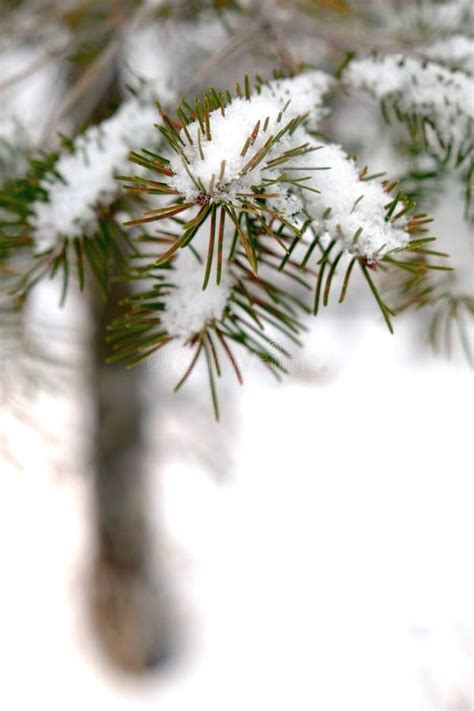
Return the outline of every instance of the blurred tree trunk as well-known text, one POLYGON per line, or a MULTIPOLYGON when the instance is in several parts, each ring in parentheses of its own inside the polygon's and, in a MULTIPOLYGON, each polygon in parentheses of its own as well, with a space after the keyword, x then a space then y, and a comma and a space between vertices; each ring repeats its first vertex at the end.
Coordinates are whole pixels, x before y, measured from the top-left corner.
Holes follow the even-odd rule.
POLYGON ((105 329, 118 310, 118 302, 127 295, 129 286, 125 281, 114 284, 107 305, 96 300, 95 373, 94 393, 96 398, 96 429, 94 480, 95 512, 95 551, 91 584, 91 610, 97 636, 109 660, 120 670, 130 673, 140 673, 160 665, 168 656, 168 620, 164 606, 163 593, 150 536, 148 500, 144 469, 144 445, 143 438, 144 404, 141 389, 141 368, 126 370, 122 364, 106 365, 105 329))

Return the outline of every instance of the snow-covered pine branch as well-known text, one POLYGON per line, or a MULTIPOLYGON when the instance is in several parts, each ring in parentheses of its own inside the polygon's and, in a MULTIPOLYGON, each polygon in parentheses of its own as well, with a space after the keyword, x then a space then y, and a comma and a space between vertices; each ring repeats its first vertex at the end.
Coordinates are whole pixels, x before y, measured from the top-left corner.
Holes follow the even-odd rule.
MULTIPOLYGON (((71 260, 75 261, 81 287, 87 262, 105 292, 112 263, 119 261, 125 279, 150 277, 151 290, 134 292, 130 311, 115 323, 111 333, 117 357, 136 362, 173 340, 206 355, 211 380, 220 374, 215 339, 235 366, 226 338, 274 365, 269 333, 275 328, 294 340, 299 328, 295 311, 309 305, 297 302, 283 283, 291 272, 292 285, 307 295, 306 275, 312 274, 313 314, 328 300, 333 278, 343 275, 340 301, 344 300, 353 266, 360 267, 391 329, 390 310, 383 301, 371 276, 379 268, 403 268, 420 283, 429 265, 429 238, 420 235, 429 219, 423 213, 414 214, 395 182, 372 176, 339 146, 322 140, 317 131, 326 112, 325 98, 338 82, 323 71, 308 71, 267 82, 257 78, 254 90, 247 76, 234 94, 210 89, 202 101, 182 102, 173 117, 161 109, 161 138, 154 124, 160 117, 151 99, 156 95, 168 107, 177 93, 189 96, 202 59, 228 44, 228 34, 214 17, 208 26, 206 14, 193 24, 185 20, 172 22, 150 15, 150 23, 134 29, 125 41, 117 73, 123 85, 134 83, 140 98, 126 99, 111 118, 89 128, 70 143, 70 151, 36 164, 36 174, 29 177, 0 198, 15 203, 19 222, 11 220, 4 233, 17 232, 6 248, 32 246, 36 256, 33 269, 20 280, 19 293, 44 276, 63 271, 65 295, 71 260), (130 196, 137 199, 131 206, 116 176, 127 172, 129 157, 140 166, 139 174, 123 180, 130 196), (143 217, 127 219, 128 226, 140 226, 140 232, 122 233, 119 214, 143 208, 143 217), (118 235, 134 252, 127 265, 114 239, 118 235), (140 270, 134 271, 147 239, 153 247, 140 270)), ((469 106, 471 80, 466 70, 453 72, 451 68, 468 62, 469 40, 458 37, 455 43, 425 48, 448 66, 395 55, 355 60, 344 70, 344 83, 371 93, 423 134, 464 160, 473 108, 469 106)))
MULTIPOLYGON (((193 108, 186 101, 177 111, 178 123, 162 112, 161 130, 169 147, 164 156, 146 154, 135 161, 159 174, 165 182, 149 181, 133 176, 129 188, 155 194, 161 192, 169 203, 164 207, 147 211, 143 218, 128 223, 132 225, 164 220, 190 210, 196 214, 184 224, 182 236, 160 259, 165 262, 181 247, 190 242, 198 229, 209 218, 212 206, 219 205, 222 210, 220 222, 227 218, 234 224, 254 272, 257 267, 253 246, 240 225, 242 214, 255 214, 264 225, 269 215, 285 221, 284 212, 272 213, 264 203, 270 195, 293 201, 290 188, 301 185, 305 178, 287 174, 293 159, 317 149, 309 144, 306 133, 299 130, 305 120, 316 121, 322 114, 322 98, 331 85, 331 79, 318 71, 289 80, 277 80, 269 84, 260 84, 252 95, 247 77, 243 90, 238 84, 236 97, 211 90, 202 103, 198 98, 193 108), (293 106, 293 96, 299 97, 293 106)), ((298 233, 295 220, 288 224, 298 233)))
MULTIPOLYGON (((320 242, 324 248, 334 241, 340 250, 365 258, 371 262, 375 262, 389 252, 407 245, 410 238, 408 227, 409 217, 391 220, 387 216, 387 206, 391 201, 385 187, 377 177, 370 179, 367 171, 357 167, 355 161, 346 154, 341 147, 333 144, 322 144, 318 157, 323 167, 327 165, 327 170, 314 171, 310 185, 319 192, 312 194, 305 202, 307 212, 313 220, 312 225, 313 231, 320 235, 320 242)), ((403 208, 401 203, 399 210, 403 208)))
POLYGON ((214 321, 220 321, 231 297, 232 281, 226 256, 219 286, 214 280, 210 280, 209 284, 205 290, 202 289, 202 275, 200 266, 205 260, 207 249, 207 237, 202 229, 199 252, 197 243, 198 239, 193 240, 193 249, 180 250, 172 262, 172 271, 168 276, 173 285, 166 298, 165 308, 161 317, 161 323, 168 335, 185 343, 204 330, 214 321))
POLYGON ((163 131, 174 152, 150 166, 165 176, 167 182, 157 186, 152 180, 149 184, 149 192, 163 191, 171 201, 167 206, 150 211, 130 225, 163 220, 189 210, 198 213, 184 224, 182 237, 159 258, 164 263, 181 247, 190 243, 197 226, 208 220, 212 206, 219 205, 234 224, 254 270, 257 265, 252 250, 252 242, 240 227, 242 215, 255 214, 264 225, 276 219, 294 230, 296 234, 308 218, 315 221, 313 227, 323 236, 322 243, 334 240, 342 249, 374 261, 392 249, 404 247, 408 242, 408 217, 395 223, 387 213, 388 198, 386 187, 375 181, 371 181, 339 147, 317 142, 309 131, 324 114, 322 98, 332 84, 327 76, 317 71, 259 86, 256 92, 225 101, 223 95, 213 97, 219 108, 198 104, 194 116, 177 110, 183 126, 180 131, 168 116, 163 115, 163 131))
MULTIPOLYGON (((128 188, 153 195, 162 194, 166 205, 145 211, 143 217, 127 222, 128 226, 166 223, 170 218, 181 220, 182 229, 169 246, 169 234, 164 242, 168 248, 158 257, 157 265, 166 265, 184 250, 194 247, 196 235, 208 232, 208 249, 203 264, 202 289, 208 288, 213 265, 218 286, 225 266, 225 253, 228 248, 223 224, 228 222, 255 275, 260 268, 259 245, 262 234, 270 237, 279 251, 282 267, 286 266, 292 249, 299 243, 305 252, 300 265, 324 264, 318 273, 313 312, 317 312, 326 266, 330 266, 324 288, 324 304, 327 299, 335 269, 344 253, 351 256, 347 280, 354 262, 358 262, 390 328, 390 311, 383 302, 366 268, 383 261, 406 269, 406 263, 390 254, 414 247, 423 251, 426 238, 418 238, 428 220, 423 212, 412 216, 411 206, 399 191, 392 195, 398 183, 379 180, 365 169, 358 169, 354 161, 339 147, 316 140, 311 130, 322 115, 321 94, 326 92, 330 84, 323 74, 311 73, 260 85, 252 92, 247 78, 244 92, 238 85, 236 98, 211 90, 203 102, 197 100, 194 109, 186 103, 176 111, 179 123, 163 112, 161 129, 170 150, 164 155, 146 154, 134 157, 137 163, 159 174, 159 181, 139 176, 129 178, 128 188), (315 238, 308 244, 301 236, 305 230, 315 238), (184 222, 181 216, 189 211, 193 215, 184 222)), ((179 298, 192 298, 190 285, 179 298)), ((415 268, 425 270, 430 267, 419 261, 415 268)), ((301 255, 299 247, 293 256, 301 255)))
POLYGON ((210 21, 200 20, 196 23, 152 23, 129 35, 124 47, 121 68, 123 84, 134 84, 139 97, 126 100, 110 118, 91 126, 74 140, 72 153, 63 153, 52 172, 42 180, 40 185, 48 201, 38 201, 32 206, 33 214, 31 221, 36 250, 40 252, 57 246, 64 239, 93 233, 97 228, 97 207, 110 205, 121 189, 115 175, 126 170, 129 151, 156 144, 159 135, 154 126, 158 117, 153 101, 155 96, 165 103, 174 102, 183 73, 189 70, 189 51, 193 52, 197 58, 204 57, 225 41, 226 34, 221 24, 213 16, 210 21), (178 72, 177 59, 178 52, 180 59, 178 72))
POLYGON ((264 186, 270 174, 273 179, 276 164, 285 166, 290 157, 288 153, 304 147, 297 143, 302 134, 296 130, 303 117, 310 116, 314 125, 323 114, 322 101, 331 86, 331 77, 321 72, 312 72, 292 79, 278 80, 269 84, 263 84, 255 94, 233 98, 226 107, 212 110, 206 125, 200 120, 192 121, 180 135, 182 146, 170 160, 170 167, 175 174, 169 183, 188 201, 196 200, 202 192, 212 196, 213 201, 237 205, 242 202, 241 197, 252 191, 252 186, 264 186))
POLYGON ((73 140, 64 141, 63 152, 35 155, 26 174, 5 184, 0 191, 0 208, 4 220, 0 246, 9 252, 26 249, 34 255, 13 288, 15 293, 25 293, 38 281, 61 270, 63 274, 63 299, 66 295, 72 265, 75 269, 82 290, 88 265, 103 293, 107 291, 111 266, 120 258, 120 248, 114 241, 121 229, 108 208, 120 197, 124 197, 122 186, 116 175, 127 170, 130 150, 145 145, 154 147, 160 139, 155 123, 158 116, 156 106, 140 97, 134 97, 124 102, 110 118, 91 126, 73 140))
MULTIPOLYGON (((282 338, 301 346, 298 336, 303 327, 299 316, 309 310, 293 292, 295 282, 303 289, 311 289, 304 279, 298 264, 290 263, 283 273, 279 271, 280 259, 274 250, 271 237, 255 229, 254 236, 261 270, 258 279, 247 267, 245 251, 236 243, 234 226, 229 220, 224 226, 225 240, 222 244, 223 256, 219 284, 212 278, 206 288, 202 290, 202 264, 206 263, 210 268, 208 234, 203 225, 198 229, 191 248, 179 250, 166 264, 157 265, 145 258, 145 265, 136 267, 136 277, 142 282, 145 277, 149 283, 149 289, 139 292, 129 300, 129 309, 110 325, 110 339, 114 354, 109 360, 126 360, 133 366, 173 342, 190 350, 189 363, 175 389, 180 389, 200 361, 204 361, 207 368, 215 416, 219 417, 217 381, 224 372, 224 366, 233 371, 239 382, 243 382, 241 363, 242 352, 256 358, 278 379, 286 370, 280 359, 292 356, 281 344, 282 338)), ((215 221, 217 209, 214 205, 211 221, 215 221)), ((152 245, 156 245, 156 235, 151 238, 152 245)), ((172 227, 171 220, 165 224, 172 227)))
POLYGON ((414 136, 419 135, 443 160, 452 156, 456 165, 472 158, 474 135, 473 131, 474 109, 474 87, 472 78, 463 72, 452 71, 434 62, 394 54, 394 55, 375 55, 351 61, 343 73, 343 81, 352 88, 367 92, 380 101, 385 115, 389 120, 390 114, 389 108, 393 107, 395 117, 405 122, 414 136))
POLYGON ((157 116, 156 108, 151 104, 143 104, 137 99, 133 98, 124 103, 111 118, 89 128, 74 141, 72 153, 64 153, 57 161, 52 172, 42 179, 39 186, 46 198, 32 203, 30 222, 36 251, 41 252, 58 247, 67 239, 93 234, 97 229, 97 207, 110 205, 120 191, 120 184, 114 175, 125 170, 128 163, 128 155, 131 149, 156 144, 157 134, 154 124, 157 116))

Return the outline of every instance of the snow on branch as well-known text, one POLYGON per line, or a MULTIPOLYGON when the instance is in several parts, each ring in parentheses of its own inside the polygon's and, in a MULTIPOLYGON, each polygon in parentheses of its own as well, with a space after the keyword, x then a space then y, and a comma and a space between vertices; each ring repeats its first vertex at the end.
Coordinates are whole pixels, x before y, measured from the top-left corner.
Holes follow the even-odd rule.
POLYGON ((171 268, 180 284, 171 299, 169 312, 166 298, 162 310, 167 327, 160 334, 161 340, 179 335, 195 343, 203 337, 196 330, 199 324, 205 324, 221 310, 226 300, 227 325, 234 304, 235 282, 230 297, 225 274, 229 261, 233 275, 237 253, 239 268, 245 270, 246 278, 259 279, 270 258, 267 253, 262 257, 262 238, 270 239, 276 253, 278 274, 296 265, 304 271, 310 258, 317 268, 313 313, 317 314, 320 296, 326 305, 336 267, 345 253, 351 256, 340 299, 344 298, 353 265, 357 262, 364 275, 390 329, 392 312, 382 300, 368 269, 382 263, 416 272, 421 278, 430 266, 421 261, 409 264, 398 254, 415 248, 424 255, 431 238, 419 237, 429 220, 425 213, 412 214, 412 204, 404 198, 396 182, 380 181, 365 168, 361 170, 339 146, 318 142, 310 128, 312 119, 321 113, 321 95, 329 85, 320 76, 302 76, 259 85, 253 93, 246 77, 243 90, 237 85, 237 98, 212 89, 192 107, 186 101, 176 112, 179 122, 161 111, 162 124, 160 129, 169 147, 168 153, 159 155, 147 150, 131 156, 136 163, 158 175, 156 179, 140 176, 126 178, 128 190, 164 197, 163 207, 147 210, 142 217, 124 224, 131 226, 174 220, 180 224, 180 234, 162 232, 164 249, 154 264, 158 268, 171 268), (207 250, 201 256, 202 269, 193 254, 185 256, 187 251, 197 249, 197 234, 207 236, 207 250), (209 288, 214 267, 215 281, 210 294, 195 296, 201 283, 203 291, 209 288), (191 215, 186 221, 181 218, 189 211, 191 215), (308 246, 307 235, 314 237, 308 246), (224 291, 221 299, 218 290, 222 287, 224 291), (190 308, 190 318, 183 312, 190 308))
POLYGON ((170 184, 189 201, 196 200, 201 193, 211 196, 214 202, 224 201, 239 202, 240 197, 252 192, 252 186, 264 184, 265 180, 290 159, 289 152, 297 149, 306 150, 298 141, 300 134, 296 130, 303 117, 310 113, 315 124, 320 117, 322 98, 330 88, 330 77, 320 72, 314 72, 292 79, 281 80, 262 85, 259 92, 247 97, 237 96, 225 107, 210 112, 207 119, 194 121, 179 133, 182 146, 169 162, 174 174, 170 184))
MULTIPOLYGON (((191 350, 189 365, 175 388, 179 389, 186 381, 200 360, 206 364, 215 416, 219 417, 217 382, 223 373, 224 364, 229 364, 241 384, 243 380, 239 359, 242 350, 255 357, 278 379, 285 369, 280 361, 281 357, 290 358, 291 354, 279 343, 283 336, 288 341, 301 345, 297 337, 304 327, 298 315, 308 311, 304 304, 291 293, 295 278, 302 288, 310 288, 303 279, 299 265, 290 264, 283 274, 279 270, 280 260, 268 243, 270 237, 256 231, 254 236, 265 276, 256 276, 248 269, 243 248, 237 244, 234 226, 228 221, 223 231, 226 239, 221 247, 224 256, 219 286, 212 279, 204 291, 200 266, 208 254, 207 233, 202 227, 197 231, 192 248, 181 249, 165 264, 148 263, 144 268, 138 267, 136 275, 140 280, 150 277, 152 288, 136 294, 130 299, 129 310, 112 322, 109 330, 113 353, 109 361, 126 360, 131 367, 174 341, 191 350)), ((151 241, 154 246, 159 238, 155 236, 151 241)))
POLYGON ((186 342, 196 334, 202 332, 208 324, 221 319, 230 298, 232 285, 227 261, 225 261, 219 286, 212 279, 205 290, 202 289, 202 275, 200 267, 200 259, 205 258, 205 249, 200 250, 201 254, 196 254, 195 245, 193 250, 189 249, 180 250, 173 261, 173 270, 170 276, 173 286, 166 299, 166 307, 161 318, 162 325, 169 335, 180 339, 186 342))
POLYGON ((291 79, 278 79, 267 84, 261 80, 252 94, 247 76, 243 89, 237 84, 236 96, 211 89, 201 102, 198 98, 192 108, 186 101, 177 110, 178 122, 161 112, 163 124, 160 129, 168 144, 168 155, 160 156, 149 152, 131 157, 139 164, 157 173, 167 182, 145 181, 135 176, 130 179, 129 189, 155 193, 160 192, 173 201, 166 207, 148 211, 143 218, 130 222, 131 225, 163 220, 191 209, 196 214, 184 224, 182 236, 159 260, 167 262, 180 247, 189 244, 200 226, 210 217, 212 209, 217 205, 221 207, 220 224, 226 219, 234 224, 253 270, 258 269, 252 241, 240 225, 243 214, 255 215, 263 225, 272 215, 288 224, 298 233, 296 213, 302 209, 299 186, 310 177, 289 172, 292 162, 300 157, 316 150, 302 126, 307 122, 314 126, 323 113, 322 101, 332 82, 331 78, 320 72, 311 72, 291 79), (279 198, 270 210, 264 202, 269 198, 279 198))
POLYGON ((112 117, 97 125, 93 125, 74 141, 73 153, 63 154, 55 164, 54 170, 42 179, 40 186, 47 196, 47 200, 38 200, 32 204, 32 215, 30 219, 36 251, 41 252, 53 248, 67 239, 93 232, 97 227, 97 209, 99 205, 109 205, 115 198, 121 187, 114 175, 126 169, 130 149, 156 142, 157 132, 153 125, 157 116, 156 108, 149 104, 143 105, 136 99, 131 99, 123 104, 112 117))
MULTIPOLYGON (((325 248, 334 240, 342 250, 375 261, 391 250, 405 246, 409 240, 407 228, 408 219, 392 220, 387 208, 391 201, 385 185, 367 175, 367 170, 361 171, 354 162, 338 145, 322 145, 318 155, 322 168, 327 166, 327 170, 315 171, 310 186, 319 192, 306 199, 306 209, 314 221, 312 225, 313 231, 321 235, 321 243, 325 248)), ((399 210, 404 207, 401 203, 399 210)))
MULTIPOLYGON (((409 208, 399 195, 395 200, 388 195, 396 185, 369 179, 367 168, 363 171, 337 146, 317 142, 307 128, 321 113, 322 98, 331 85, 325 74, 316 72, 260 85, 256 92, 231 98, 216 93, 207 96, 203 103, 197 101, 195 110, 187 106, 188 114, 178 108, 179 125, 163 113, 162 131, 174 152, 169 159, 155 155, 153 161, 137 155, 136 161, 165 177, 166 183, 132 178, 129 188, 153 193, 162 192, 171 202, 159 209, 147 211, 142 219, 131 221, 131 225, 165 220, 192 209, 195 215, 183 224, 183 234, 158 260, 165 264, 180 248, 191 244, 196 232, 217 207, 221 210, 219 222, 224 218, 233 222, 253 270, 258 270, 253 235, 248 233, 248 215, 258 219, 264 231, 273 232, 269 224, 275 221, 289 228, 298 238, 302 226, 310 220, 323 245, 330 242, 337 243, 339 249, 375 262, 392 250, 404 247, 409 241, 409 208)), ((211 221, 208 243, 213 244, 216 237, 216 224, 211 221)))
POLYGON ((387 118, 389 118, 389 106, 393 106, 396 115, 400 120, 404 120, 413 134, 421 134, 423 141, 431 146, 443 159, 453 155, 457 164, 463 161, 473 148, 474 90, 473 79, 462 72, 451 71, 436 63, 424 61, 396 54, 384 56, 377 55, 351 61, 343 74, 343 79, 347 85, 359 90, 366 91, 382 102, 382 107, 387 118))

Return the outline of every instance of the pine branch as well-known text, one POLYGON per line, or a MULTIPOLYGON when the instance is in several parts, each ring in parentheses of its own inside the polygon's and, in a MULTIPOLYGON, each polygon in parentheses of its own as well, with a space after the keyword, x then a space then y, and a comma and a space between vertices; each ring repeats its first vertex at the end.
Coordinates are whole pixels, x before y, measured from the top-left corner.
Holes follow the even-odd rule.
POLYGON ((159 258, 158 263, 166 263, 179 248, 190 244, 199 227, 210 220, 215 208, 219 208, 219 222, 226 218, 232 222, 252 268, 256 272, 257 263, 252 244, 252 237, 241 228, 242 217, 248 216, 258 220, 263 224, 276 217, 299 235, 298 222, 285 216, 285 202, 289 197, 289 186, 299 187, 313 167, 302 167, 303 175, 294 178, 280 172, 300 170, 293 163, 317 150, 300 130, 312 110, 314 118, 320 115, 321 98, 330 86, 330 79, 317 71, 291 80, 276 80, 270 83, 259 81, 253 94, 247 76, 242 86, 237 85, 235 98, 227 90, 223 92, 212 89, 192 106, 185 101, 177 110, 177 121, 160 109, 162 123, 159 128, 168 146, 169 156, 146 151, 141 154, 131 154, 131 159, 159 176, 160 180, 144 180, 138 175, 125 179, 129 191, 164 195, 168 206, 146 212, 142 217, 129 222, 131 226, 166 220, 180 213, 191 211, 193 216, 184 223, 182 236, 159 258), (287 97, 290 87, 295 101, 294 107, 287 97), (279 204, 268 202, 279 198, 279 204))
POLYGON ((294 280, 306 291, 310 287, 300 275, 298 265, 291 263, 283 276, 279 271, 280 259, 272 247, 273 240, 259 225, 258 220, 250 218, 255 250, 263 273, 257 277, 249 267, 245 250, 237 241, 228 239, 234 227, 228 222, 226 235, 225 260, 221 265, 221 283, 209 282, 206 291, 202 290, 200 268, 206 252, 206 234, 201 231, 195 241, 200 242, 201 254, 194 249, 179 250, 166 264, 151 264, 147 257, 142 258, 143 265, 131 263, 129 277, 148 281, 150 287, 136 294, 124 303, 126 312, 109 326, 109 338, 114 351, 109 361, 126 360, 133 367, 174 341, 191 350, 190 364, 175 388, 182 387, 200 360, 206 363, 215 416, 219 415, 217 384, 222 375, 222 362, 226 361, 240 383, 244 382, 238 354, 246 353, 260 360, 277 379, 286 371, 279 356, 290 357, 289 353, 276 339, 278 335, 291 343, 301 345, 298 336, 303 328, 299 315, 307 311, 303 301, 292 294, 294 280))
POLYGON ((382 114, 387 124, 400 123, 404 125, 413 144, 434 157, 443 166, 449 165, 459 170, 466 185, 466 212, 470 212, 474 159, 474 105, 472 101, 473 85, 472 78, 463 71, 452 70, 434 62, 406 57, 400 54, 383 56, 374 54, 368 58, 351 60, 341 75, 347 86, 367 92, 380 101, 382 114))
POLYGON ((114 262, 123 264, 124 258, 117 244, 117 236, 124 236, 130 250, 135 249, 132 241, 115 221, 112 206, 121 195, 121 185, 115 178, 116 171, 122 169, 127 162, 130 145, 143 139, 146 143, 157 134, 152 124, 156 109, 149 104, 142 105, 137 98, 125 103, 114 115, 97 126, 93 126, 74 140, 63 139, 63 151, 39 157, 30 161, 30 169, 27 175, 7 182, 0 190, 0 249, 26 251, 29 255, 30 266, 20 277, 13 291, 18 294, 25 293, 43 277, 53 277, 59 270, 63 275, 63 299, 66 295, 72 266, 83 289, 86 271, 92 274, 105 296, 111 269, 114 262))

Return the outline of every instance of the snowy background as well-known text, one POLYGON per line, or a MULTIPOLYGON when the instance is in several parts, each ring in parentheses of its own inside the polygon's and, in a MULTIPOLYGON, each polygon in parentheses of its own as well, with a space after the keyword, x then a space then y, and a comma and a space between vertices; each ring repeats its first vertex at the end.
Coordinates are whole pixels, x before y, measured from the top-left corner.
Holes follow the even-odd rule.
MULTIPOLYGON (((472 374, 462 363, 448 363, 416 349, 415 323, 407 318, 398 321, 396 338, 388 334, 370 301, 365 315, 354 320, 339 309, 325 314, 311 333, 288 382, 280 386, 266 379, 251 363, 245 373, 247 384, 238 397, 228 389, 222 425, 211 424, 207 402, 184 408, 203 385, 195 378, 195 393, 180 394, 150 427, 150 478, 162 558, 169 574, 176 624, 182 631, 182 643, 175 662, 155 679, 129 684, 106 668, 92 643, 84 610, 84 590, 89 560, 90 480, 58 446, 64 428, 78 428, 88 420, 77 391, 74 406, 51 393, 36 405, 41 427, 8 423, 20 463, 3 465, 0 511, 2 575, 1 631, 2 705, 9 709, 26 709, 44 703, 51 709, 81 709, 89 703, 105 709, 221 710, 262 709, 405 711, 428 709, 469 709, 473 584, 472 561, 472 374)), ((166 391, 151 367, 149 379, 166 406, 166 391)))

